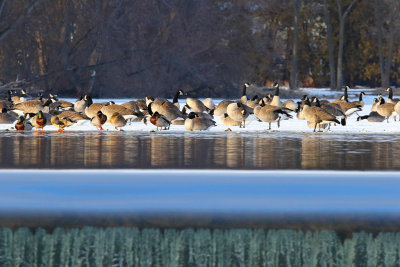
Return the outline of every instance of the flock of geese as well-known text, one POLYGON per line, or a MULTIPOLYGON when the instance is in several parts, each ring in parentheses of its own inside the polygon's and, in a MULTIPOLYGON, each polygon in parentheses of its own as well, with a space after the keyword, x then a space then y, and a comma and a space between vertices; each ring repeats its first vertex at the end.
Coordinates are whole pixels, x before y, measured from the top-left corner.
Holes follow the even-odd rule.
MULTIPOLYGON (((236 126, 245 128, 246 124, 254 120, 268 123, 268 129, 271 129, 271 123, 276 122, 279 129, 281 121, 296 117, 300 120, 306 120, 308 127, 315 131, 324 129, 329 130, 331 124, 337 124, 346 125, 346 119, 353 114, 361 111, 364 106, 363 97, 365 93, 361 92, 357 101, 349 101, 348 86, 345 87, 344 94, 338 99, 330 101, 304 95, 300 101, 289 100, 281 101, 279 94, 279 84, 274 84, 275 91, 273 95, 269 94, 264 97, 254 96, 251 100, 247 96, 247 88, 251 85, 244 83, 240 100, 222 100, 216 106, 211 98, 207 98, 201 101, 197 99, 187 97, 185 104, 181 107, 177 100, 186 94, 181 90, 177 91, 171 102, 166 99, 149 96, 142 100, 134 100, 121 104, 116 104, 112 101, 100 103, 94 103, 90 95, 84 95, 73 103, 59 99, 51 93, 47 98, 40 96, 33 99, 27 99, 26 91, 22 90, 19 95, 10 90, 7 95, 7 99, 0 100, 0 124, 14 124, 15 129, 21 131, 35 128, 37 132, 43 132, 46 125, 55 125, 61 133, 65 127, 81 124, 88 121, 99 130, 103 130, 103 124, 110 123, 118 131, 128 123, 135 122, 152 123, 158 131, 170 129, 171 125, 184 125, 185 130, 206 130, 216 125, 213 116, 219 116, 224 126, 236 126)), ((389 95, 386 101, 380 94, 375 100, 370 113, 364 116, 358 116, 357 120, 367 120, 371 122, 381 122, 393 116, 400 115, 400 99, 394 99, 392 89, 388 88, 389 95)))

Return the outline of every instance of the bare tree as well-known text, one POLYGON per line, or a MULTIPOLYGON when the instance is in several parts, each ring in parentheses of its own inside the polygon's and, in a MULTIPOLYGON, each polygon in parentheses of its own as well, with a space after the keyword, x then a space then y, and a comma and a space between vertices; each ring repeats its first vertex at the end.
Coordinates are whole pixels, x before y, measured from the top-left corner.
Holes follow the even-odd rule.
POLYGON ((398 39, 400 31, 400 5, 399 1, 395 0, 374 0, 374 9, 375 21, 374 34, 377 39, 378 50, 380 71, 381 77, 381 85, 384 89, 390 86, 390 73, 392 62, 394 42, 398 39))
POLYGON ((342 7, 343 0, 336 0, 337 4, 338 11, 339 25, 339 44, 338 48, 337 69, 337 76, 336 83, 337 81, 336 89, 340 91, 342 84, 343 80, 342 76, 343 55, 344 39, 344 33, 345 23, 346 19, 352 8, 357 1, 358 0, 352 0, 351 2, 343 12, 342 7))
POLYGON ((293 23, 294 31, 293 30, 294 37, 292 51, 292 67, 290 75, 290 89, 297 89, 298 68, 299 48, 299 21, 301 4, 301 0, 293 0, 294 8, 294 19, 293 23))
POLYGON ((329 5, 327 0, 323 0, 323 5, 325 22, 327 29, 327 39, 329 58, 330 88, 333 89, 331 90, 336 89, 336 77, 335 66, 334 51, 333 40, 332 31, 332 27, 329 9, 329 5))

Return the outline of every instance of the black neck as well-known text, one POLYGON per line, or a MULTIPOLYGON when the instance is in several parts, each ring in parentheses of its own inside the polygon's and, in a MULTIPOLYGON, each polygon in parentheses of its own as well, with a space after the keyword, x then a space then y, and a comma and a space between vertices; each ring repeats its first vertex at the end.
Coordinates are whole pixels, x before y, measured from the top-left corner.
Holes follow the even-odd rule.
POLYGON ((393 95, 393 93, 392 88, 389 88, 389 97, 387 98, 392 99, 393 95))
POLYGON ((279 86, 280 85, 276 86, 275 90, 275 94, 273 95, 278 96, 279 96, 279 86))
POLYGON ((315 98, 316 106, 319 107, 321 106, 320 103, 319 99, 317 98, 315 98))
POLYGON ((12 101, 11 98, 11 92, 9 91, 7 92, 8 96, 8 101, 12 102, 10 101, 12 101))
POLYGON ((362 101, 363 94, 361 93, 360 92, 359 101, 362 101))
POLYGON ((242 96, 246 96, 246 89, 247 89, 246 85, 243 85, 242 94, 242 96))
POLYGON ((151 102, 148 106, 148 111, 150 115, 153 115, 153 112, 151 108, 152 103, 151 102))
POLYGON ((178 101, 179 96, 180 92, 179 91, 177 92, 176 93, 173 98, 173 103, 177 103, 178 101))
POLYGON ((48 99, 47 100, 43 105, 44 106, 49 106, 52 102, 52 101, 50 98, 48 99))

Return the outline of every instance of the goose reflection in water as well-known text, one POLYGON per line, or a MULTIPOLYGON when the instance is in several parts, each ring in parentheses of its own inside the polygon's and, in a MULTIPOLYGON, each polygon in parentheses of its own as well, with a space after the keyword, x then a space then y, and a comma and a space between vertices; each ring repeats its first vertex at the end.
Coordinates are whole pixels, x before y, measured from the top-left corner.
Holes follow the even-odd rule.
POLYGON ((267 133, 248 134, 238 133, 212 133, 205 135, 194 133, 127 133, 101 132, 79 133, 69 132, 62 135, 55 133, 46 133, 40 136, 24 133, 20 134, 0 133, 0 168, 178 168, 223 169, 348 169, 362 170, 400 169, 400 138, 395 135, 384 135, 376 136, 367 134, 353 138, 350 134, 333 135, 289 134, 285 137, 281 134, 267 133))

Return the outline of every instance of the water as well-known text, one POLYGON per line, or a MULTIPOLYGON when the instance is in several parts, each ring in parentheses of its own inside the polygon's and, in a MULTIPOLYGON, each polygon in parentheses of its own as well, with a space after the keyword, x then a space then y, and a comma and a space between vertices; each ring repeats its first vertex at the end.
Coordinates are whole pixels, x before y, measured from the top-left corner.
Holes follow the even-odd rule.
POLYGON ((141 266, 145 267, 158 266, 228 266, 303 266, 307 267, 320 266, 397 266, 400 256, 400 233, 381 233, 375 236, 365 233, 355 233, 350 237, 342 238, 332 231, 305 232, 288 230, 233 229, 229 230, 213 229, 201 229, 109 228, 105 229, 89 227, 79 229, 55 229, 51 234, 40 228, 33 232, 25 228, 21 228, 15 231, 5 228, 0 228, 0 266, 141 266))
POLYGON ((142 132, 138 133, 126 132, 83 132, 47 133, 40 135, 33 133, 2 132, 0 136, 0 168, 61 168, 65 169, 76 168, 80 169, 95 168, 141 168, 198 169, 319 169, 342 170, 400 170, 400 136, 393 134, 324 134, 292 133, 277 132, 267 133, 202 133, 170 132, 156 133, 142 132))

